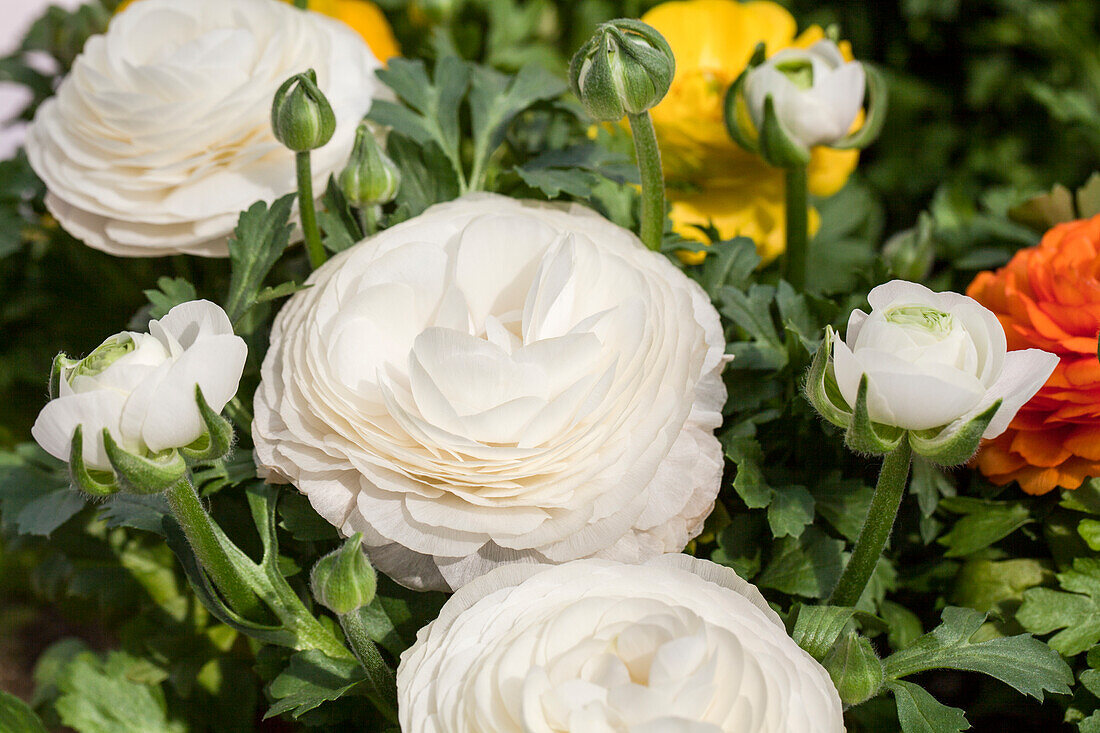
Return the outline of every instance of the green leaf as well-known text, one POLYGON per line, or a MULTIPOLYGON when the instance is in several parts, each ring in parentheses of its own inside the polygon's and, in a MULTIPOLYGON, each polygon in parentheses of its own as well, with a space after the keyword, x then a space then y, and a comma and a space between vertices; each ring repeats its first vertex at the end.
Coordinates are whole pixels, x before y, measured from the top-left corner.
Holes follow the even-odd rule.
POLYGON ((18 698, 0 689, 0 731, 9 731, 13 733, 48 733, 46 728, 38 716, 28 705, 18 698))
POLYGON ((903 733, 956 733, 969 729, 970 725, 966 719, 963 710, 941 704, 925 690, 916 684, 895 680, 886 684, 893 693, 897 707, 899 722, 903 733))
POLYGON ((931 669, 956 669, 983 673, 998 679, 1024 694, 1042 700, 1045 692, 1067 694, 1073 681, 1072 671, 1056 651, 1027 634, 997 638, 973 644, 971 639, 985 621, 987 614, 966 608, 948 607, 943 611, 941 624, 903 650, 896 652, 886 660, 887 675, 894 680, 931 669))
POLYGON ((436 617, 447 597, 443 593, 411 591, 398 585, 384 576, 379 575, 377 594, 369 606, 359 612, 370 638, 396 657, 415 641, 417 631, 436 617))
POLYGON ((807 526, 813 522, 814 514, 814 498, 803 486, 788 486, 783 488, 774 487, 772 500, 768 507, 768 520, 774 537, 778 538, 787 536, 799 537, 807 526))
POLYGON ((121 493, 108 498, 102 505, 99 515, 106 523, 108 527, 131 527, 164 535, 163 519, 171 513, 168 503, 163 494, 145 495, 136 495, 121 493))
POLYGON ((67 521, 85 506, 85 499, 71 488, 66 465, 42 451, 35 443, 23 443, 13 451, 0 451, 0 516, 4 530, 18 534, 47 536, 67 521))
POLYGON ((733 480, 733 487, 749 509, 766 507, 771 501, 775 491, 769 486, 764 478, 761 465, 764 459, 762 447, 754 438, 733 436, 728 433, 724 437, 725 457, 734 463, 738 469, 733 480))
POLYGON ((1069 657, 1087 650, 1100 642, 1100 559, 1079 557, 1074 560, 1072 568, 1056 576, 1065 592, 1044 588, 1033 588, 1024 592, 1022 604, 1015 618, 1027 630, 1037 634, 1045 634, 1062 629, 1049 640, 1050 646, 1069 657))
POLYGON ((292 229, 289 220, 295 195, 289 194, 277 200, 269 208, 265 202, 257 202, 240 215, 234 234, 229 241, 229 254, 232 269, 231 278, 225 309, 234 325, 256 304, 256 296, 266 278, 287 247, 292 229))
POLYGON ((940 506, 952 512, 966 514, 963 518, 957 521, 949 532, 939 538, 938 542, 948 547, 945 556, 958 557, 969 555, 990 546, 1032 521, 1028 505, 1023 502, 999 502, 967 497, 954 497, 941 500, 940 506))
POLYGON ((856 612, 853 608, 829 606, 816 606, 798 605, 796 620, 791 635, 795 642, 812 656, 819 661, 828 654, 848 623, 856 612))
POLYGON ((893 650, 904 649, 923 634, 923 628, 919 617, 903 605, 885 599, 879 606, 879 613, 882 619, 886 621, 888 629, 887 640, 893 650))
POLYGON ((457 198, 461 193, 459 181, 440 147, 436 143, 418 144, 413 140, 400 134, 390 133, 387 142, 387 153, 401 171, 402 182, 395 200, 397 206, 407 217, 416 216, 432 205, 457 198))
POLYGON ((1092 551, 1100 551, 1100 520, 1088 519, 1083 519, 1078 525, 1077 530, 1079 534, 1092 551))
POLYGON ((757 585, 774 589, 785 593, 812 598, 822 598, 832 591, 840 575, 843 563, 844 541, 831 538, 816 527, 808 527, 798 539, 789 537, 777 541, 772 558, 755 581, 757 585))
POLYGON ((281 526, 289 532, 296 539, 302 541, 334 541, 339 540, 339 534, 335 527, 316 512, 304 495, 296 491, 288 491, 281 494, 278 501, 278 514, 281 520, 281 526))
POLYGON ((1028 589, 1052 580, 1053 576, 1047 561, 1027 558, 1019 558, 1014 560, 996 561, 984 559, 971 559, 964 564, 957 574, 951 598, 955 604, 986 612, 997 610, 1007 617, 1019 605, 1028 589))
POLYGON ((56 704, 57 711, 64 724, 82 733, 180 733, 187 729, 181 722, 169 720, 164 694, 160 686, 164 674, 148 663, 122 652, 113 651, 102 662, 94 653, 87 652, 77 655, 63 671, 58 683, 61 694, 56 704))
POLYGON ((734 369, 764 370, 769 371, 781 369, 788 361, 787 351, 775 325, 771 309, 775 296, 775 289, 769 286, 753 284, 746 294, 731 286, 720 287, 718 297, 721 313, 746 333, 749 339, 733 341, 726 350, 734 356, 734 369))
POLYGON ((157 281, 157 288, 143 291, 152 306, 149 312, 150 318, 159 319, 166 315, 173 307, 197 299, 197 293, 195 287, 188 281, 182 278, 171 278, 163 275, 157 281))
POLYGON ((813 488, 816 511, 830 523, 842 536, 853 542, 857 539, 867 516, 874 492, 873 488, 859 480, 841 479, 838 472, 826 478, 820 485, 813 488))
POLYGON ((474 147, 473 169, 469 181, 471 191, 484 188, 489 159, 503 141, 509 123, 519 114, 537 102, 560 96, 569 87, 563 80, 538 65, 524 65, 515 77, 509 77, 486 67, 473 66, 469 99, 474 147))
POLYGON ((339 187, 334 176, 330 176, 317 216, 319 224, 323 232, 323 245, 330 252, 336 253, 346 250, 361 240, 364 235, 343 193, 339 187))
POLYGON ((265 719, 288 713, 297 718, 324 703, 338 699, 351 691, 365 680, 365 671, 355 659, 333 659, 316 648, 295 653, 291 658, 287 668, 273 680, 268 688, 268 693, 276 701, 265 714, 265 719))

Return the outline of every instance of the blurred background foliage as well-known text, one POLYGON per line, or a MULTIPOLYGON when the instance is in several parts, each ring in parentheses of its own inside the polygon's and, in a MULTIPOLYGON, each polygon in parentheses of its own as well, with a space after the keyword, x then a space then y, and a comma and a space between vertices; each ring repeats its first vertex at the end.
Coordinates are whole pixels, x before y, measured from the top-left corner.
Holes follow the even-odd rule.
MULTIPOLYGON (((877 467, 849 456, 796 394, 824 323, 842 324, 870 286, 894 272, 940 287, 962 291, 977 271, 1002 265, 1016 249, 1038 243, 1047 209, 1022 204, 1059 184, 1075 191, 1100 167, 1100 3, 1089 0, 788 0, 800 27, 836 25, 860 58, 881 66, 890 81, 890 114, 884 131, 842 193, 817 205, 822 216, 817 290, 848 295, 830 300, 793 294, 754 269, 752 246, 725 242, 703 266, 690 271, 716 299, 740 365, 728 374, 732 395, 722 438, 730 464, 721 504, 693 551, 733 567, 784 602, 820 597, 858 529, 877 467), (920 243, 928 249, 909 270, 897 258, 874 258, 920 243)), ((194 730, 252 730, 263 713, 261 682, 275 677, 288 661, 267 649, 256 658, 250 643, 212 622, 190 593, 163 542, 121 526, 140 527, 140 511, 113 522, 80 503, 54 522, 36 515, 33 497, 18 493, 28 476, 65 485, 56 465, 25 449, 0 456, 0 689, 14 690, 44 709, 63 697, 88 694, 98 680, 155 711, 145 730, 169 730, 186 718, 194 730), (24 534, 20 521, 56 530, 51 539, 24 534), (97 659, 89 649, 125 649, 97 659)), ((933 626, 947 603, 994 612, 983 635, 1057 631, 1049 617, 1068 602, 1082 612, 1064 625, 1095 623, 1100 596, 1032 597, 1031 627, 1016 617, 1028 589, 1075 589, 1068 568, 1097 554, 1078 527, 1100 522, 1100 487, 1088 483, 1073 496, 1030 497, 991 486, 970 471, 947 475, 925 465, 916 469, 891 552, 862 602, 889 624, 876 643, 885 651, 902 648, 933 626)), ((228 278, 228 262, 177 257, 141 261, 112 258, 76 243, 46 214, 38 181, 22 156, 0 164, 0 449, 23 443, 46 395, 45 378, 57 349, 84 355, 109 333, 144 325, 150 307, 142 290, 155 290, 161 277, 185 278, 201 297, 218 298, 228 278)), ((407 57, 432 58, 443 48, 508 73, 533 62, 563 77, 571 54, 603 19, 638 16, 657 3, 640 0, 379 0, 407 57)), ((1053 731, 1063 718, 1099 732, 1100 648, 1095 637, 1054 646, 1075 662, 1080 690, 1040 705, 987 678, 953 672, 922 675, 918 680, 942 702, 964 708, 975 731, 1024 722, 1053 731)), ((103 30, 116 2, 103 0, 72 14, 54 10, 34 27, 21 53, 0 61, 0 79, 23 83, 36 93, 27 119, 71 63, 89 34, 103 30), (26 63, 25 51, 45 52, 58 63, 48 74, 26 63)), ((586 124, 568 99, 521 115, 488 177, 500 191, 539 195, 511 172, 550 142, 564 147, 583 135, 586 124)), ((279 503, 288 573, 298 573, 336 538, 295 494, 279 503)), ((858 707, 849 720, 853 730, 892 731, 898 724, 888 697, 858 707)), ((226 492, 218 498, 219 518, 234 537, 250 534, 241 496, 226 492)), ((597 205, 618 222, 631 224, 631 200, 600 185, 597 205)), ((319 725, 335 725, 357 709, 343 700, 302 717, 319 725)), ((422 621, 391 587, 393 613, 411 629, 422 621)), ((610 158, 591 167, 607 175, 623 161, 610 158)), ((1079 570, 1100 588, 1100 567, 1079 570)), ((208 495, 234 482, 213 480, 208 495)), ((629 151, 608 132, 610 148, 629 151)))

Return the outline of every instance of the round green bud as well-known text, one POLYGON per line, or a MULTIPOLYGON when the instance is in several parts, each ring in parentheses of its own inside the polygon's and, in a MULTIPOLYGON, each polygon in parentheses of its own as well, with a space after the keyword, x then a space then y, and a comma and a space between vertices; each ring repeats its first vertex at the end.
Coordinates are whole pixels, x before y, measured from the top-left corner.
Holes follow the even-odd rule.
POLYGON ((377 580, 375 572, 361 548, 362 534, 356 533, 338 549, 318 560, 311 573, 311 587, 313 595, 318 603, 340 616, 348 614, 370 604, 376 593, 377 580))
POLYGON ((849 706, 859 704, 877 695, 881 689, 885 679, 883 663, 876 654, 867 638, 858 635, 853 631, 840 638, 821 662, 830 675, 844 704, 849 706))
POLYGON ((401 174, 395 163, 384 153, 365 122, 357 129, 355 142, 349 162, 339 175, 338 180, 340 188, 348 202, 357 207, 362 207, 379 205, 392 201, 398 192, 401 182, 401 174))
POLYGON ((311 69, 306 72, 291 77, 276 91, 272 107, 272 125, 275 136, 281 143, 294 152, 306 152, 325 146, 333 136, 336 125, 335 115, 329 102, 317 85, 315 72, 311 69))
POLYGON ((658 104, 667 93, 675 72, 675 60, 670 46, 660 33, 650 26, 637 20, 619 19, 600 24, 593 36, 573 57, 570 68, 570 77, 573 90, 593 118, 599 121, 618 121, 627 114, 638 115, 658 104))

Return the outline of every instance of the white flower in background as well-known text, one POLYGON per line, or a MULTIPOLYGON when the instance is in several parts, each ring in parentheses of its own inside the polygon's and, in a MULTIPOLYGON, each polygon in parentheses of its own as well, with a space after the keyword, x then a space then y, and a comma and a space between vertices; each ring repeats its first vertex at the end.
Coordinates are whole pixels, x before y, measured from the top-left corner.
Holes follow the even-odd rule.
POLYGON ((838 388, 850 407, 855 404, 861 378, 866 374, 868 383, 867 404, 869 417, 876 422, 909 430, 924 430, 955 423, 963 424, 992 407, 997 400, 1003 401, 982 435, 988 439, 1003 433, 1018 410, 1038 391, 1058 363, 1058 357, 1038 349, 1008 351, 1004 330, 994 314, 971 298, 952 292, 936 293, 919 284, 898 280, 873 288, 868 297, 872 312, 868 315, 857 309, 851 314, 845 340, 833 341, 833 371, 838 388))
POLYGON ((153 256, 178 253, 225 257, 227 238, 242 211, 258 200, 269 201, 296 190, 294 156, 273 137, 270 116, 274 91, 290 76, 312 67, 336 114, 337 130, 330 143, 313 154, 314 185, 317 190, 344 165, 352 148, 357 126, 381 88, 373 73, 381 65, 358 34, 339 21, 272 0, 142 0, 114 18, 106 34, 91 38, 55 96, 40 107, 25 142, 31 165, 48 186, 47 206, 68 231, 95 248, 120 256, 153 256))
POLYGON ((436 620, 419 631, 416 643, 402 655, 397 677, 401 729, 410 733, 499 733, 584 731, 591 733, 727 733, 838 733, 844 730, 841 702, 828 673, 788 636, 781 621, 756 588, 727 568, 683 555, 665 555, 642 565, 625 565, 597 559, 581 560, 554 567, 504 566, 466 585, 445 604, 436 620))
POLYGON ((562 562, 592 555, 631 562, 682 549, 701 529, 719 488, 723 462, 714 432, 726 394, 722 379, 724 343, 719 317, 703 291, 663 257, 647 250, 634 235, 581 206, 562 207, 481 194, 437 206, 331 259, 310 278, 311 288, 293 296, 276 318, 256 400, 253 432, 258 465, 273 480, 289 480, 307 495, 315 509, 347 535, 361 531, 375 567, 408 586, 452 590, 503 562, 562 562))
POLYGON ((190 445, 204 434, 205 427, 196 402, 196 384, 202 389, 204 399, 216 413, 235 395, 248 352, 244 341, 234 334, 229 318, 220 307, 204 299, 175 306, 162 319, 149 322, 149 334, 125 332, 110 337, 84 360, 63 360, 53 399, 43 408, 32 429, 32 435, 42 448, 59 459, 68 461, 74 430, 83 424, 83 459, 89 469, 111 470, 101 433, 105 427, 122 449, 135 454, 153 453, 190 445))
POLYGON ((793 139, 807 148, 835 143, 848 134, 863 104, 866 86, 865 70, 858 61, 845 61, 834 41, 820 40, 808 49, 791 48, 780 51, 760 65, 748 71, 744 83, 744 96, 756 130, 763 130, 766 97, 772 98, 778 120, 793 139))

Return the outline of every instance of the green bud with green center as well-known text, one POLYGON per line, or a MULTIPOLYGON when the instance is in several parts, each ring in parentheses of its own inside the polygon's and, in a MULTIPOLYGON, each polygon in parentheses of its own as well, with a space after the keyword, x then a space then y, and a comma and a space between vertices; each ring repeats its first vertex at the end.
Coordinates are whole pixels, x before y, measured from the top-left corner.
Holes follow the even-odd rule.
POLYGON ((344 616, 370 604, 376 593, 377 581, 376 574, 361 548, 362 535, 357 533, 345 541, 341 547, 317 561, 311 573, 311 589, 314 597, 318 603, 340 616, 344 616))
POLYGON ((335 115, 329 102, 317 85, 316 73, 311 69, 304 73, 297 74, 286 81, 276 92, 272 107, 272 125, 275 136, 281 143, 294 152, 306 152, 325 146, 333 136, 336 125, 335 115))
POLYGON ((357 207, 375 206, 390 202, 395 198, 401 183, 401 174, 396 164, 384 153, 365 122, 357 129, 355 142, 351 157, 347 165, 340 174, 338 180, 340 188, 348 202, 357 207))
POLYGON ((599 121, 620 121, 626 114, 637 115, 657 105, 667 93, 675 72, 675 60, 670 46, 660 33, 647 24, 632 19, 618 19, 600 25, 593 36, 573 57, 570 68, 570 77, 573 90, 593 118, 599 121))
POLYGON ((885 313, 885 319, 889 322, 905 327, 922 330, 936 336, 945 337, 955 328, 955 320, 952 315, 929 306, 914 305, 892 308, 885 313))

